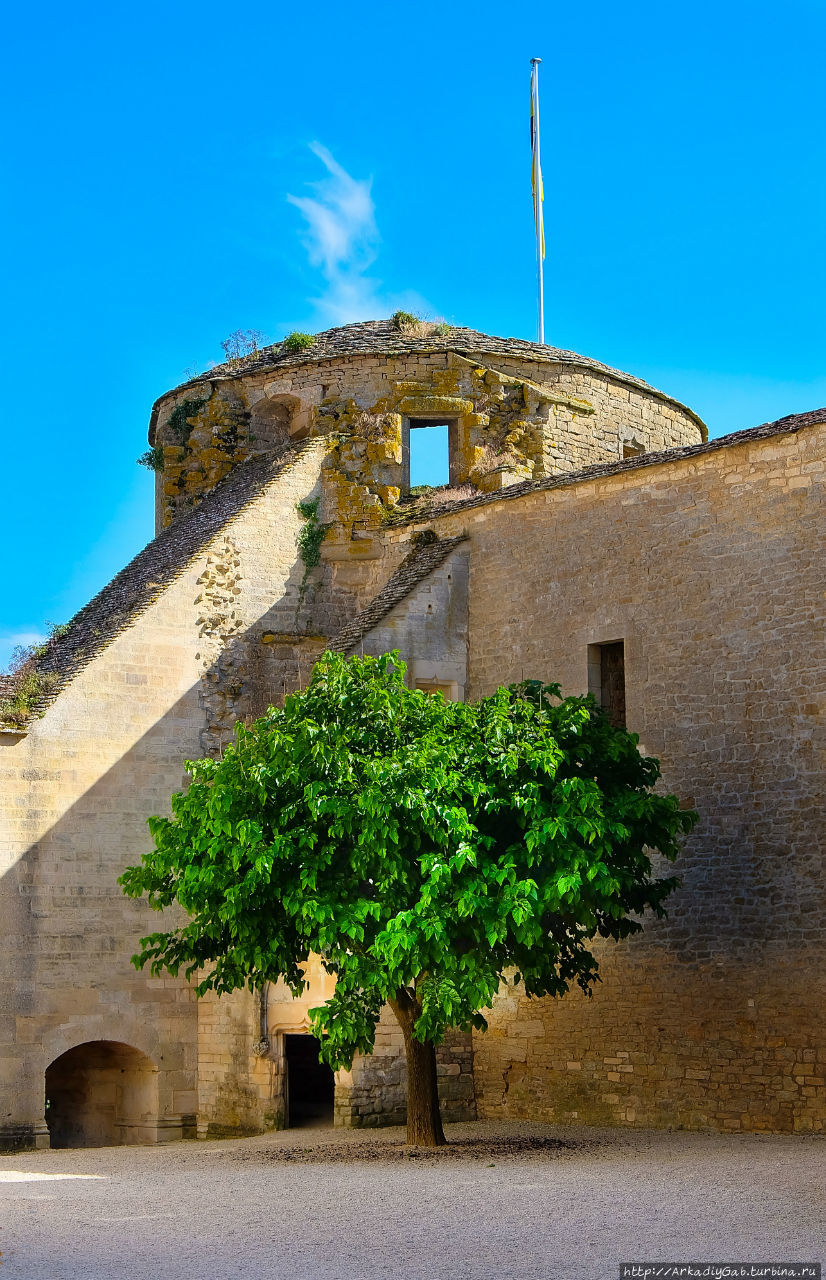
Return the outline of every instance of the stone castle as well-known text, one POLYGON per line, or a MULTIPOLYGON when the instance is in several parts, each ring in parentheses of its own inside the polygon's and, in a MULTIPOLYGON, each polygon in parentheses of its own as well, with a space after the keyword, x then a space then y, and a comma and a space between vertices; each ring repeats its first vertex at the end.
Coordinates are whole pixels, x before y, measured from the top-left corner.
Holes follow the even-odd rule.
POLYGON ((335 1075, 317 1066, 306 1011, 326 996, 320 968, 299 1001, 279 986, 199 1001, 184 979, 152 978, 129 964, 139 937, 158 926, 153 912, 122 895, 116 877, 147 848, 146 822, 184 783, 183 760, 223 750, 236 720, 253 717, 304 683, 320 651, 403 652, 414 686, 472 700, 523 676, 559 682, 566 694, 591 690, 662 764, 665 785, 702 818, 683 848, 668 918, 599 951, 603 981, 593 995, 529 1001, 510 988, 493 1004, 487 1034, 455 1034, 439 1050, 444 1115, 719 1130, 818 1131, 826 1127, 823 777, 826 700, 824 643, 826 408, 711 441, 696 414, 640 380, 570 352, 441 325, 401 330, 389 320, 323 332, 306 349, 287 342, 222 366, 161 397, 151 413, 150 442, 157 471, 157 537, 39 653, 27 673, 0 686, 0 1141, 5 1146, 76 1145, 262 1131, 333 1107, 337 1124, 398 1123, 404 1116, 403 1044, 391 1015, 381 1021, 373 1054, 335 1075), (434 426, 448 442, 441 488, 411 490, 411 459, 434 426))

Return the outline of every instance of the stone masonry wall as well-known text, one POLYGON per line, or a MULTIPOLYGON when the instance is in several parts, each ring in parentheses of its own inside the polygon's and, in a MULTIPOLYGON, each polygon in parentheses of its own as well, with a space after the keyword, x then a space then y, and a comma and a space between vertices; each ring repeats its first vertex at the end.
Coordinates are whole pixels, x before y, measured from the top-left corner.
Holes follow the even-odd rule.
POLYGON ((641 383, 602 370, 555 361, 439 350, 424 352, 362 354, 266 369, 227 371, 166 396, 159 406, 154 438, 164 450, 165 469, 159 480, 159 528, 198 504, 220 479, 253 452, 282 451, 298 438, 325 437, 329 445, 322 478, 320 520, 328 525, 319 566, 295 574, 270 611, 261 639, 272 648, 259 650, 247 667, 251 684, 272 691, 256 700, 262 707, 299 682, 302 663, 308 669, 327 637, 336 633, 374 595, 393 567, 388 562, 387 532, 393 521, 427 505, 429 498, 403 499, 405 425, 410 419, 452 422, 451 484, 485 492, 622 457, 625 445, 650 451, 700 441, 702 429, 690 412, 641 383))
POLYGON ((154 437, 165 456, 159 492, 159 527, 197 503, 230 470, 251 453, 287 448, 289 441, 316 434, 333 436, 336 454, 330 465, 337 478, 333 518, 346 526, 347 539, 370 536, 398 501, 403 489, 404 422, 410 419, 455 422, 451 480, 489 492, 514 482, 579 469, 594 462, 621 460, 625 446, 650 452, 701 441, 702 429, 691 412, 635 380, 611 375, 601 368, 484 353, 475 356, 449 350, 402 354, 367 354, 218 376, 172 393, 160 403, 154 437))
POLYGON ((576 992, 560 1000, 529 1000, 507 987, 493 1006, 488 1033, 473 1037, 479 1114, 574 1122, 724 1129, 821 1130, 826 1126, 826 1071, 823 814, 826 755, 826 653, 816 637, 824 597, 826 426, 726 445, 718 450, 477 506, 438 518, 435 528, 445 536, 468 531, 470 555, 469 697, 524 676, 559 681, 570 694, 587 690, 588 645, 624 640, 628 726, 662 763, 664 785, 701 814, 676 867, 682 880, 665 921, 649 921, 643 935, 603 948, 602 982, 591 1001, 576 992))
MULTIPOLYGON (((351 1072, 337 1072, 335 1095, 335 1124, 359 1128, 406 1123, 406 1063, 402 1033, 391 1011, 385 1006, 376 1033, 374 1052, 369 1056, 357 1055, 351 1072)), ((473 1051, 470 1033, 451 1031, 437 1050, 437 1074, 442 1117, 445 1123, 476 1119, 476 1109, 473 1067, 473 1051)))
POLYGON ((198 1137, 240 1136, 280 1126, 284 1123, 281 1102, 282 1080, 278 1063, 261 1050, 259 1042, 260 1031, 259 994, 244 990, 220 997, 210 993, 198 1001, 198 1137))
POLYGON ((139 937, 157 926, 157 918, 143 905, 126 900, 115 880, 127 864, 138 860, 147 845, 146 816, 167 809, 170 793, 183 784, 182 759, 199 752, 198 670, 185 620, 191 618, 196 574, 192 569, 169 588, 143 624, 118 635, 92 665, 78 675, 24 737, 4 734, 0 740, 0 1041, 0 1142, 49 1145, 44 1119, 45 1068, 65 1051, 87 1041, 108 1040, 139 1048, 158 1068, 160 1119, 173 1135, 180 1135, 183 1118, 197 1111, 197 1018, 193 993, 184 981, 137 974, 129 962, 139 937))
POLYGON ((376 656, 398 649, 403 657, 410 655, 407 678, 410 687, 440 687, 456 700, 464 700, 467 675, 468 610, 468 554, 461 543, 460 548, 409 593, 365 638, 362 646, 364 653, 376 656))
MULTIPOLYGON (((230 738, 236 721, 259 713, 273 697, 261 699, 261 643, 304 574, 296 541, 303 522, 297 505, 319 494, 321 470, 326 451, 326 443, 320 438, 273 484, 208 549, 197 581, 195 626, 193 638, 200 671, 200 697, 206 717, 201 737, 202 754, 216 754, 230 738)), ((284 670, 277 664, 269 672, 266 692, 280 692, 284 670)))
MULTIPOLYGON (((622 459, 624 446, 650 453, 699 442, 702 437, 696 421, 672 402, 662 400, 648 393, 642 388, 626 384, 599 371, 563 364, 543 369, 540 381, 549 394, 557 387, 574 402, 578 400, 593 406, 593 413, 587 416, 574 413, 562 403, 554 407, 546 449, 549 461, 545 468, 545 474, 579 470, 597 463, 622 459)), ((515 378, 524 370, 523 362, 503 360, 498 367, 515 378)))
POLYGON ((160 927, 160 919, 142 903, 125 899, 116 877, 148 847, 147 816, 168 810, 170 795, 185 783, 183 762, 226 744, 234 718, 245 715, 245 662, 259 642, 262 620, 296 571, 297 504, 316 490, 325 446, 320 440, 229 522, 141 614, 79 671, 27 733, 0 734, 0 1103, 0 1140, 7 1145, 48 1142, 44 1121, 44 1072, 53 1059, 76 1045, 103 1039, 128 1044, 146 1054, 159 1070, 159 1137, 180 1135, 199 1111, 206 1125, 256 1127, 269 1106, 269 1069, 251 1054, 258 1026, 249 1019, 243 994, 199 1012, 192 988, 181 978, 152 978, 130 966, 140 936, 160 927))

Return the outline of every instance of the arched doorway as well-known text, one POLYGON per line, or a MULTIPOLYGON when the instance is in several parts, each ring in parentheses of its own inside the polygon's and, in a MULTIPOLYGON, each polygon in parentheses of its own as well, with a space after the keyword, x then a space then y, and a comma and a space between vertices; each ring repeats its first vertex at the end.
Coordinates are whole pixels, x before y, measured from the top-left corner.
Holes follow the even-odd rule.
POLYGON ((287 1123, 289 1127, 324 1126, 333 1124, 335 1082, 334 1073, 330 1067, 319 1061, 319 1040, 310 1034, 287 1034, 283 1037, 287 1071, 287 1123))
POLYGON ((152 1144, 157 1141, 158 1095, 158 1070, 146 1055, 129 1045, 110 1041, 93 1041, 76 1046, 53 1061, 46 1071, 46 1122, 49 1129, 51 1148, 119 1145, 126 1143, 152 1144))

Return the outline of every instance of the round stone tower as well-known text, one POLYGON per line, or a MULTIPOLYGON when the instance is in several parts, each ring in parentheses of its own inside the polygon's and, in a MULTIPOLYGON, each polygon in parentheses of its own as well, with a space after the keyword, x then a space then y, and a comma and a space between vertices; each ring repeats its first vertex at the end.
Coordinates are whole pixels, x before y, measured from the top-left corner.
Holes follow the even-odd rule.
POLYGON ((369 529, 381 523, 396 505, 410 500, 410 454, 415 432, 433 426, 445 427, 448 446, 442 489, 487 492, 641 454, 705 441, 706 427, 692 411, 639 379, 573 353, 520 340, 492 337, 470 329, 423 323, 403 330, 389 320, 352 324, 316 335, 310 346, 295 350, 289 340, 217 367, 161 397, 153 408, 149 437, 159 463, 157 527, 171 523, 179 513, 192 507, 241 461, 258 452, 284 452, 308 436, 330 437, 328 517, 337 523, 369 529))

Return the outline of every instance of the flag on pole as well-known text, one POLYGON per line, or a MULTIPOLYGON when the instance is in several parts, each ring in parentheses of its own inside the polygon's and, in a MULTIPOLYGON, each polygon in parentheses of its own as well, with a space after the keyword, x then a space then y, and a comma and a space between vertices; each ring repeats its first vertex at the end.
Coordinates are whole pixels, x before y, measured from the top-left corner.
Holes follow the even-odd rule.
POLYGON ((543 208, 544 194, 541 171, 540 154, 538 85, 538 64, 541 59, 533 59, 531 74, 531 108, 530 117, 532 161, 531 176, 537 243, 540 256, 544 260, 545 252, 543 208))
POLYGON ((531 171, 537 255, 538 279, 538 342, 544 345, 544 289, 543 266, 545 251, 543 208, 544 194, 541 171, 540 150, 538 67, 542 59, 534 58, 531 62, 531 135, 532 167, 531 171))

